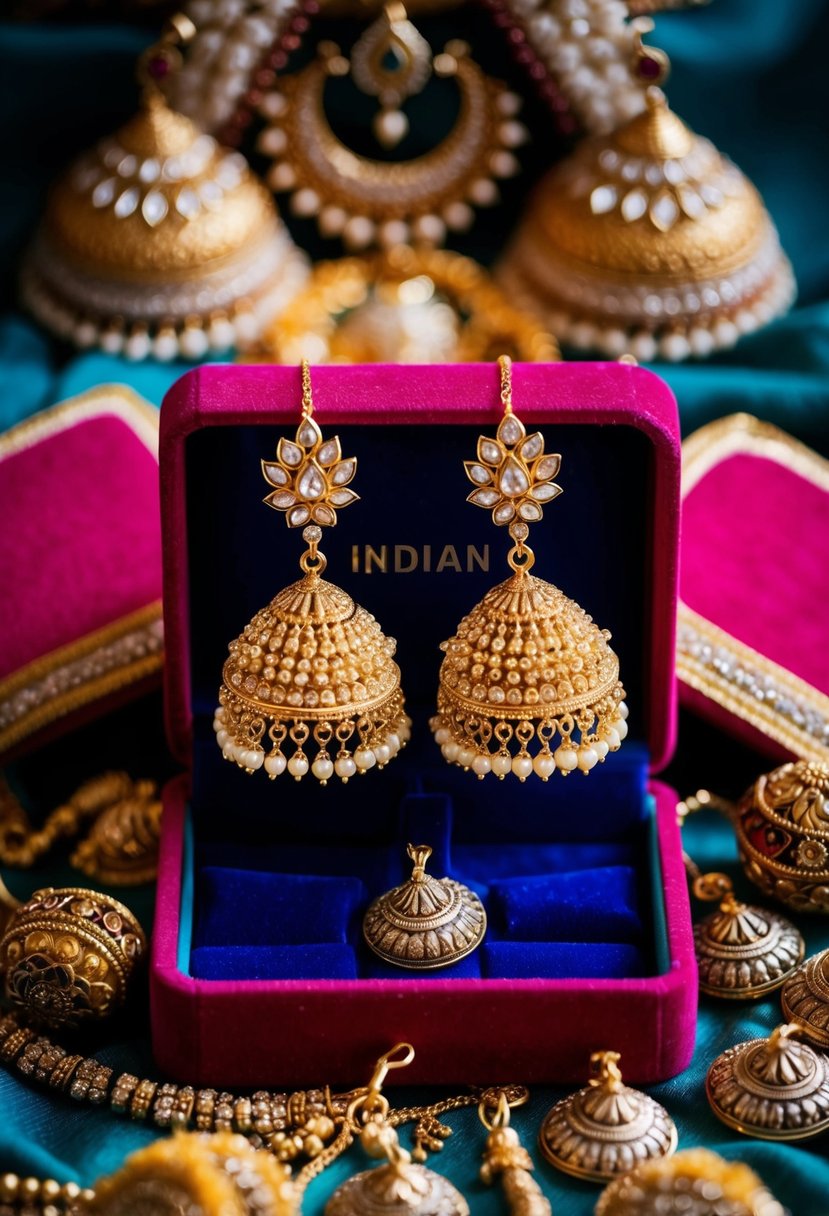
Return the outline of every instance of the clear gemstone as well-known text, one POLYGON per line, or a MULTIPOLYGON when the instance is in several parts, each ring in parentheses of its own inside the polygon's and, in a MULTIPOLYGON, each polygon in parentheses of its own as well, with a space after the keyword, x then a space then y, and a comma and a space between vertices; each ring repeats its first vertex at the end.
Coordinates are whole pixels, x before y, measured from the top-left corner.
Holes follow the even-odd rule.
POLYGON ((263 471, 266 479, 274 485, 279 486, 285 485, 288 480, 288 475, 282 467, 275 464, 263 463, 263 471))
POLYGON ((182 166, 179 158, 175 156, 171 156, 166 159, 163 166, 163 177, 169 181, 176 181, 181 180, 183 173, 182 166))
POLYGON ((313 518, 320 524, 327 526, 333 526, 336 522, 336 513, 329 507, 321 504, 313 508, 313 518))
POLYGON ((277 456, 280 461, 290 467, 296 467, 302 462, 303 456, 302 450, 293 443, 283 438, 279 440, 277 451, 277 456))
POLYGON ((218 183, 211 181, 206 181, 200 185, 198 190, 199 196, 203 204, 209 209, 215 209, 222 203, 223 197, 223 192, 218 183))
POLYGON ((706 208, 705 202, 700 195, 696 191, 686 187, 679 191, 679 198, 680 204, 684 212, 692 219, 697 219, 701 217, 705 214, 706 208))
POLYGON ((145 183, 149 184, 157 180, 161 171, 161 167, 159 161, 154 158, 149 158, 141 164, 138 175, 140 180, 145 183))
POLYGON ((482 488, 473 492, 469 497, 468 501, 476 505, 486 508, 492 507, 500 500, 500 496, 496 490, 491 488, 482 488))
POLYGON ((309 525, 303 530, 302 537, 307 544, 319 543, 322 537, 322 532, 321 528, 315 525, 309 525))
POLYGON ((722 206, 724 199, 724 194, 718 187, 708 184, 703 184, 700 189, 700 193, 704 201, 709 207, 716 208, 722 206))
POLYGON ((666 231, 671 228, 679 217, 679 207, 673 195, 663 191, 650 205, 650 217, 655 226, 662 231, 666 231))
POLYGON ((535 487, 531 492, 533 498, 539 502, 547 502, 553 500, 562 492, 560 487, 550 482, 546 482, 535 487))
POLYGON ((609 185, 604 185, 595 188, 590 195, 590 201, 591 211, 596 215, 608 213, 615 207, 617 201, 618 195, 616 188, 609 185))
POLYGON ((318 500, 324 492, 326 487, 325 479, 321 471, 313 460, 306 467, 298 479, 297 490, 300 497, 307 500, 318 500))
POLYGON ((557 475, 560 469, 561 463, 561 458, 560 454, 553 453, 546 456, 539 460, 534 470, 534 478, 542 480, 549 480, 557 475))
POLYGON ((660 186, 663 179, 662 167, 658 164, 649 164, 645 170, 645 179, 648 184, 654 187, 660 186))
POLYGON ((529 480, 525 469, 514 456, 509 455, 500 470, 498 483, 501 493, 508 498, 516 498, 526 493, 529 488, 529 480))
POLYGON ((318 463, 323 467, 327 467, 336 463, 341 454, 339 441, 336 437, 325 442, 320 448, 317 454, 318 463))
POLYGON ((332 492, 330 496, 330 500, 333 505, 337 507, 344 507, 357 500, 359 496, 350 489, 339 489, 332 492))
POLYGON ((492 475, 490 471, 480 464, 468 464, 468 475, 473 482, 479 485, 484 485, 490 483, 492 475))
POLYGON ((681 163, 674 160, 667 160, 663 167, 663 172, 666 180, 672 184, 676 185, 682 182, 685 177, 685 172, 681 163))
POLYGON ((154 227, 164 219, 168 212, 168 204, 166 198, 158 191, 153 190, 148 193, 144 199, 142 206, 142 214, 147 223, 154 227))
POLYGON ((283 490, 274 493, 268 496, 268 501, 272 503, 274 507, 285 510, 292 506, 296 503, 296 495, 290 491, 283 490))
POLYGON ((224 190, 230 191, 236 188, 240 183, 243 177, 245 169, 244 159, 238 154, 229 154, 218 167, 216 173, 217 180, 224 190))
POLYGON ((116 182, 114 178, 108 178, 98 184, 94 190, 92 196, 92 202, 94 207, 101 208, 110 204, 115 196, 116 182))
POLYGON ((310 518, 310 511, 307 506, 301 505, 290 509, 287 516, 287 521, 291 527, 300 526, 306 524, 310 518))
POLYGON ((515 521, 510 526, 509 531, 510 535, 516 542, 520 542, 526 540, 529 534, 529 529, 526 523, 515 521))
POLYGON ((343 485, 349 482, 352 478, 356 470, 356 458, 349 458, 336 466, 333 471, 332 476, 332 482, 336 485, 343 485))
POLYGON ((621 176, 627 182, 631 182, 639 180, 642 170, 642 165, 641 161, 634 159, 629 159, 621 166, 621 176))
POLYGON ((499 440, 508 447, 512 447, 520 441, 525 435, 525 428, 519 419, 512 413, 508 411, 504 416, 498 428, 497 435, 499 440))
POLYGON ((296 437, 297 443, 306 448, 312 448, 321 438, 321 433, 318 426, 311 418, 303 420, 298 430, 296 437))
POLYGON ((121 160, 117 167, 119 175, 126 178, 134 175, 137 167, 137 158, 133 155, 129 154, 121 160))
POLYGON ((519 449, 520 454, 523 460, 528 461, 535 459, 543 452, 544 442, 543 436, 538 431, 527 437, 522 443, 519 449))
POLYGON ((176 209, 182 217, 189 220, 195 217, 201 211, 201 204, 198 196, 192 188, 188 187, 184 187, 179 192, 177 196, 175 205, 176 209))
POLYGON ((519 514, 523 519, 529 522, 536 522, 542 518, 542 513, 541 509, 535 502, 525 501, 518 508, 519 514))
POLYGON ((114 210, 116 215, 120 218, 125 218, 134 213, 138 205, 140 198, 140 190, 136 187, 132 187, 121 194, 115 203, 114 210))
POLYGON ((493 513, 494 522, 498 525, 508 523, 514 517, 515 511, 513 504, 508 502, 502 504, 495 509, 493 513))
POLYGON ((647 198, 644 192, 637 189, 629 192, 623 200, 621 207, 622 216, 626 221, 631 222, 642 217, 647 210, 647 198))
POLYGON ((502 458, 502 449, 495 441, 481 435, 478 445, 478 459, 487 464, 498 465, 502 458))

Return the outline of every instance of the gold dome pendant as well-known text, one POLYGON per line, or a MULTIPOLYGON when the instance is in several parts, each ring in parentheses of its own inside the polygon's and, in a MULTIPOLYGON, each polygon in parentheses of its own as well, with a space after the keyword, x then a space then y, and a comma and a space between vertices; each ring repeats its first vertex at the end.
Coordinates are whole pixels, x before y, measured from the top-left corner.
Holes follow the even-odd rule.
POLYGON ((676 1127, 666 1109, 645 1093, 623 1084, 622 1075, 618 1067, 619 1053, 596 1052, 591 1058, 592 1078, 588 1086, 558 1102, 545 1117, 539 1133, 539 1147, 546 1160, 565 1173, 595 1181, 606 1181, 626 1173, 639 1163, 673 1155, 679 1139, 676 1127))
POLYGON ((343 459, 338 437, 325 441, 312 415, 310 368, 302 361, 303 415, 293 443, 280 438, 275 460, 262 460, 263 475, 273 490, 263 501, 285 514, 288 527, 302 527, 307 549, 298 562, 305 576, 283 590, 255 616, 240 636, 230 644, 213 727, 224 756, 249 773, 263 768, 272 780, 287 770, 298 781, 309 772, 323 785, 334 776, 344 781, 375 766, 382 768, 408 741, 411 723, 405 712, 399 669, 393 658, 397 643, 384 635, 375 618, 339 587, 322 579, 327 559, 318 549, 323 527, 336 525, 338 511, 359 498, 348 486, 356 470, 356 458, 343 459))
POLYGON ((364 939, 372 951, 386 962, 412 969, 434 969, 452 965, 474 951, 484 938, 487 924, 485 909, 477 895, 463 884, 448 878, 436 879, 426 874, 425 868, 433 850, 428 845, 410 845, 406 850, 414 865, 412 876, 408 881, 379 897, 368 907, 363 924, 364 939))
POLYGON ((744 1134, 762 1139, 783 1141, 805 1139, 819 1134, 829 1128, 829 1062, 826 1057, 792 1036, 803 1032, 798 1023, 777 1026, 769 1038, 748 1041, 725 1051, 711 1064, 706 1081, 706 1092, 713 1112, 726 1125, 744 1134))
POLYGON ((456 634, 442 645, 445 655, 440 671, 437 713, 430 723, 445 760, 474 772, 480 779, 492 772, 501 779, 511 772, 522 782, 533 773, 546 782, 556 770, 565 775, 578 768, 585 774, 619 747, 628 730, 617 656, 609 646, 610 632, 600 629, 580 606, 551 584, 529 574, 536 557, 526 543, 530 524, 542 520, 543 507, 562 492, 552 479, 560 472, 561 455, 544 453, 544 437, 538 432, 529 435, 511 408, 511 360, 500 357, 503 414, 496 437, 479 436, 477 460, 464 463, 467 475, 475 487, 467 501, 491 511, 494 524, 507 527, 514 543, 507 560, 514 573, 508 580, 492 589, 460 624, 456 634))

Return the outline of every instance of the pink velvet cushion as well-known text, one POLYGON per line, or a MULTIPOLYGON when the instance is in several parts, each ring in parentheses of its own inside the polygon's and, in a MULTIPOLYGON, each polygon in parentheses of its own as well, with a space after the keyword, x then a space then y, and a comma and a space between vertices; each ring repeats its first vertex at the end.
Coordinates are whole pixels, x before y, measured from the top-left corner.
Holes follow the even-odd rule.
POLYGON ((783 752, 829 760, 829 564, 826 559, 826 539, 829 535, 829 464, 784 433, 745 414, 711 423, 686 441, 683 456, 684 494, 678 670, 684 685, 683 698, 705 714, 773 754, 783 752))
POLYGON ((100 387, 33 417, 0 437, 0 567, 4 591, 0 599, 0 752, 5 758, 48 732, 65 731, 78 716, 90 717, 101 707, 158 677, 162 662, 160 533, 158 511, 157 416, 155 409, 123 387, 100 387))

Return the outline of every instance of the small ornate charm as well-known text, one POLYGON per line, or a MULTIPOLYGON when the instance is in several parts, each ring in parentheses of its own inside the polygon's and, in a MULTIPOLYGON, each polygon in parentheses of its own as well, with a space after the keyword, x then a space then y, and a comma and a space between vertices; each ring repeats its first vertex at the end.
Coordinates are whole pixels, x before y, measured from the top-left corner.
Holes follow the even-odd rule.
POLYGON ((490 1118, 485 1099, 479 1106, 479 1117, 489 1132, 486 1143, 480 1175, 482 1181, 489 1186, 500 1180, 511 1216, 552 1216, 552 1208, 532 1174, 534 1167, 529 1153, 521 1144, 518 1134, 510 1125, 510 1104, 506 1093, 501 1091, 494 1116, 490 1118))
POLYGON ((744 795, 737 809, 735 827, 741 859, 747 876, 764 892, 798 912, 829 913, 829 767, 814 761, 799 761, 786 764, 759 778, 744 795))
POLYGON ((750 1040, 727 1050, 714 1061, 708 1072, 706 1090, 711 1108, 722 1122, 743 1134, 769 1140, 798 1140, 815 1136, 829 1128, 829 1060, 792 1036, 801 1033, 801 1027, 794 1023, 777 1027, 768 1039, 750 1040))
POLYGON ((80 842, 71 857, 71 864, 85 873, 89 878, 108 886, 130 886, 153 882, 157 873, 160 825, 162 805, 153 782, 136 782, 131 794, 105 809, 95 822, 86 838, 80 842))
POLYGON ((476 460, 464 462, 467 476, 476 487, 466 500, 491 512, 494 524, 507 527, 514 546, 506 558, 514 574, 489 592, 459 625, 455 635, 444 643, 436 714, 430 724, 445 759, 475 773, 481 779, 491 772, 501 779, 511 772, 522 782, 534 774, 546 782, 556 771, 565 776, 576 769, 586 774, 620 746, 629 731, 617 656, 609 646, 610 632, 599 628, 589 615, 555 586, 530 574, 536 556, 526 543, 530 524, 541 521, 544 507, 562 492, 554 480, 560 470, 561 455, 544 452, 544 437, 538 432, 528 434, 512 408, 511 359, 499 358, 503 415, 495 437, 479 436, 476 460))
POLYGON ((822 1051, 829 1051, 829 950, 825 950, 807 959, 782 985, 781 1002, 783 1013, 789 1022, 799 1023, 801 1036, 822 1051))
POLYGON ((485 909, 477 895, 463 884, 448 878, 436 879, 427 874, 425 868, 433 849, 429 845, 408 845, 407 853, 414 864, 411 879, 375 900, 365 914, 363 926, 364 937, 372 951, 387 962, 410 969, 435 969, 456 963, 476 949, 485 936, 487 921, 485 909))
POLYGON ((125 1000, 129 976, 147 948, 144 932, 128 908, 111 898, 83 888, 45 889, 38 891, 12 914, 0 945, 0 970, 5 971, 4 986, 6 999, 26 1010, 34 1021, 53 1027, 70 1026, 106 1017, 125 1000))
POLYGON ((592 1077, 588 1086, 558 1102, 545 1117, 539 1133, 539 1148, 549 1162, 566 1173, 597 1181, 604 1181, 626 1173, 641 1161, 671 1156, 675 1151, 678 1139, 676 1126, 667 1111, 647 1094, 624 1085, 618 1063, 620 1057, 617 1052, 596 1052, 591 1058, 592 1077))
POLYGON ((653 1216, 657 1212, 666 1216, 787 1216, 786 1212, 765 1187, 759 1177, 744 1163, 727 1161, 708 1149, 696 1148, 677 1153, 673 1158, 641 1163, 630 1172, 609 1184, 600 1197, 595 1210, 595 1216, 653 1216))

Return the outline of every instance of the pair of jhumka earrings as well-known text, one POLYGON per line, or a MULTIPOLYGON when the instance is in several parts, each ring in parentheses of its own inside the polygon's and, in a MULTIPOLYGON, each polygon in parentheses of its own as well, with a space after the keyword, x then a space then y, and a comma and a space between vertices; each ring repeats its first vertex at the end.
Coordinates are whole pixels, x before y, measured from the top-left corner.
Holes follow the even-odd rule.
MULTIPOLYGON (((479 436, 476 458, 464 464, 474 488, 467 500, 491 512, 494 524, 507 527, 513 544, 506 558, 513 574, 489 592, 443 645, 437 711, 430 724, 446 761, 483 776, 513 774, 522 782, 534 774, 546 781, 555 773, 588 772, 620 746, 627 733, 627 713, 617 657, 609 645, 610 634, 554 586, 530 573, 536 558, 527 543, 530 525, 542 521, 543 507, 562 492, 556 481, 561 455, 547 453, 541 432, 529 433, 513 410, 511 359, 499 358, 502 417, 495 437, 479 436)), ((309 365, 302 361, 302 417, 294 441, 280 438, 274 460, 262 459, 262 472, 271 489, 264 502, 284 514, 289 528, 301 528, 307 547, 299 562, 304 577, 279 592, 230 645, 213 725, 223 755, 249 773, 262 769, 273 779, 286 771, 299 781, 309 772, 323 784, 335 776, 343 781, 389 762, 410 738, 411 721, 406 713, 393 640, 384 635, 374 617, 338 587, 321 578, 328 562, 319 548, 323 528, 337 524, 337 512, 358 499, 351 487, 357 461, 343 456, 338 438, 324 439, 314 418, 309 365)))

